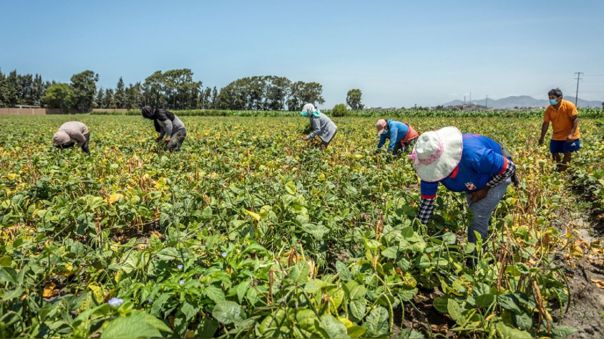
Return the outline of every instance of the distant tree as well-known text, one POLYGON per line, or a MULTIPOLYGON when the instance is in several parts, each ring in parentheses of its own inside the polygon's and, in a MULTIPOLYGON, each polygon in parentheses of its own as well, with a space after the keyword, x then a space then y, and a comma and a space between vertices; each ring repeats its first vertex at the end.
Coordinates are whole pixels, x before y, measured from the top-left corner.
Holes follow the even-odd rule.
POLYGON ((94 104, 93 106, 96 108, 105 108, 103 107, 104 101, 104 90, 101 88, 99 88, 95 97, 94 104))
POLYGON ((73 91, 74 103, 74 109, 79 112, 89 112, 92 108, 94 98, 96 91, 96 81, 98 81, 98 74, 95 74, 92 70, 87 70, 80 73, 74 74, 71 78, 71 86, 73 91))
POLYGON ((363 105, 361 102, 362 93, 360 89, 350 89, 347 94, 346 101, 349 107, 353 110, 358 110, 363 109, 363 105))
POLYGON ((130 109, 138 108, 143 105, 143 94, 141 84, 138 82, 133 85, 131 83, 126 91, 126 99, 125 108, 130 109))
POLYGON ((104 95, 103 109, 104 108, 115 108, 114 93, 115 92, 111 89, 106 89, 104 95))
POLYGON ((272 76, 267 78, 266 100, 264 109, 271 110, 281 110, 285 109, 286 101, 290 91, 291 81, 285 77, 272 76))
POLYGON ((6 76, 2 72, 0 69, 0 107, 8 107, 9 103, 8 102, 8 85, 6 81, 6 76))
POLYGON ((300 111, 305 103, 301 97, 301 93, 305 84, 301 80, 291 84, 290 89, 289 96, 287 100, 287 109, 290 111, 300 111))
POLYGON ((203 109, 208 109, 212 108, 212 88, 208 87, 203 91, 203 99, 201 107, 203 109))
POLYGON ((44 95, 42 99, 43 104, 47 107, 52 108, 59 108, 65 112, 70 111, 75 105, 75 99, 72 87, 70 85, 63 83, 54 83, 47 88, 44 95))
POLYGON ((18 76, 16 70, 11 71, 5 79, 6 85, 6 101, 8 107, 13 107, 19 103, 19 99, 21 91, 19 85, 18 76))
POLYGON ((48 85, 48 83, 44 83, 41 75, 37 74, 34 77, 32 85, 32 105, 37 105, 37 106, 41 105, 41 100, 48 85))
POLYGON ((333 108, 331 112, 331 115, 335 117, 340 117, 345 116, 348 110, 345 104, 336 104, 333 108))
POLYGON ((174 70, 169 70, 165 72, 157 71, 145 79, 143 84, 144 100, 147 104, 158 107, 166 107, 174 109, 187 109, 194 108, 196 104, 202 84, 201 82, 193 80, 193 72, 189 69, 176 69, 174 70))
POLYGON ((322 85, 316 82, 311 82, 307 83, 299 81, 292 84, 290 91, 290 96, 287 102, 288 104, 288 110, 292 111, 296 111, 301 110, 302 106, 306 103, 311 103, 316 105, 324 103, 324 100, 322 96, 322 85))
POLYGON ((212 90, 211 101, 211 108, 216 109, 217 107, 217 103, 218 91, 216 86, 214 86, 212 90))
POLYGON ((124 82, 122 78, 122 77, 120 77, 116 86, 114 98, 114 100, 116 108, 126 108, 127 96, 124 82))

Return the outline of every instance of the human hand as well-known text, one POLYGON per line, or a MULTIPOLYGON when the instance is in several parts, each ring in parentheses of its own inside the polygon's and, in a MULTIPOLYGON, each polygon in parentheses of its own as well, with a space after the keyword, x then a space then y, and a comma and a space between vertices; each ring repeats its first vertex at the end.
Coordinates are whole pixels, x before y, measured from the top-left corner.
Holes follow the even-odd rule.
POLYGON ((471 202, 474 203, 479 201, 483 199, 487 196, 489 189, 489 187, 487 186, 483 187, 485 188, 471 192, 471 202))

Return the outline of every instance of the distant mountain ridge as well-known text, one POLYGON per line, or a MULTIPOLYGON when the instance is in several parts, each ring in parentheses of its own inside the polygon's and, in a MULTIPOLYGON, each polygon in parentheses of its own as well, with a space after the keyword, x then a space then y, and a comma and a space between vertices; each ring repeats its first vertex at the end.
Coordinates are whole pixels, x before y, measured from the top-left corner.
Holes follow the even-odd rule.
MULTIPOLYGON (((505 109, 525 107, 545 107, 549 105, 548 99, 536 99, 530 96, 522 95, 524 96, 511 96, 499 99, 491 99, 490 97, 486 103, 489 108, 505 109)), ((602 108, 602 101, 586 100, 579 98, 578 105, 580 107, 587 107, 602 108)), ((443 104, 443 106, 456 106, 463 105, 464 102, 460 100, 456 100, 443 104)), ((483 106, 485 105, 485 98, 480 100, 472 100, 471 104, 483 106)), ((574 96, 564 97, 564 98, 574 103, 575 99, 574 96)), ((465 104, 469 104, 467 101, 465 104)))

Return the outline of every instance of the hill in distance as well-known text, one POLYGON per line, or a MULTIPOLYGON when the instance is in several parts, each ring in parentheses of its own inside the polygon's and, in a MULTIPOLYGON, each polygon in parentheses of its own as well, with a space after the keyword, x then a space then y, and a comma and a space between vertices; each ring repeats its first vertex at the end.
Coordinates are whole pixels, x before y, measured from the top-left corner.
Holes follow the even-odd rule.
MULTIPOLYGON (((536 99, 530 96, 510 96, 499 99, 491 99, 490 97, 486 103, 489 108, 504 109, 509 109, 517 107, 547 107, 549 104, 547 99, 536 99)), ((580 107, 587 107, 602 108, 602 101, 586 100, 579 98, 578 105, 580 107)), ((456 100, 443 104, 443 106, 457 106, 465 104, 460 100, 456 100)), ((472 104, 485 106, 485 99, 479 100, 472 100, 472 104)), ((574 103, 576 97, 572 96, 565 96, 564 98, 574 103)), ((465 103, 469 105, 469 102, 465 103)))

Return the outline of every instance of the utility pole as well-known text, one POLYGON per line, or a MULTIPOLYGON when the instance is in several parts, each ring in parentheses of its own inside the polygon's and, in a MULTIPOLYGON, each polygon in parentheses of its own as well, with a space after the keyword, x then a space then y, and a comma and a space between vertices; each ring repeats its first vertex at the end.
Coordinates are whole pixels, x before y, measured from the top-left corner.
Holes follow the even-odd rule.
POLYGON ((582 79, 581 76, 584 73, 582 72, 575 72, 574 74, 578 75, 577 76, 576 78, 577 82, 576 89, 575 106, 579 107, 578 106, 578 101, 579 85, 579 81, 582 79))
POLYGON ((470 90, 469 93, 469 104, 472 105, 472 94, 470 90))

